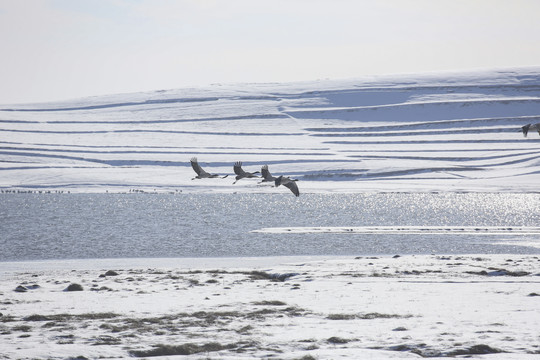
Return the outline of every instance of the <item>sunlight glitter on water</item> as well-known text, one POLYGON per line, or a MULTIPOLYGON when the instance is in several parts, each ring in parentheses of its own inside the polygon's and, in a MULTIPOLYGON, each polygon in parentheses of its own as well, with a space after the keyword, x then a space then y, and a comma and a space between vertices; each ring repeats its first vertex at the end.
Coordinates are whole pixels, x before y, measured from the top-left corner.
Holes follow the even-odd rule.
POLYGON ((364 193, 359 194, 305 194, 299 198, 277 194, 187 194, 178 195, 158 194, 2 194, 0 206, 0 222, 2 229, 0 261, 20 260, 92 258, 111 258, 266 256, 397 254, 513 252, 518 253, 538 253, 536 246, 521 246, 514 240, 517 235, 523 243, 537 243, 540 235, 533 226, 540 223, 540 194, 452 193, 364 193), (267 228, 326 228, 379 228, 373 232, 359 231, 345 234, 333 233, 330 238, 326 232, 301 232, 284 234, 252 231, 267 228), (436 231, 447 227, 469 229, 474 228, 487 229, 479 240, 478 232, 436 231), (413 227, 432 230, 402 231, 397 234, 388 232, 387 228, 413 227), (510 227, 521 231, 494 231, 510 227))

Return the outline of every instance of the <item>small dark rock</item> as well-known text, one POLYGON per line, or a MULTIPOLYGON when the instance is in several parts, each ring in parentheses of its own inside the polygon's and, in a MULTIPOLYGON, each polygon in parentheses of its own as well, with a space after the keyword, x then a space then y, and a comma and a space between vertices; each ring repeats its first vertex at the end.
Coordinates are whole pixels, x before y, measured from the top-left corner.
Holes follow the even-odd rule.
POLYGON ((389 347, 388 349, 392 351, 406 352, 414 350, 414 347, 404 344, 399 344, 401 345, 397 345, 389 347))
POLYGON ((234 344, 226 344, 224 345, 214 342, 201 345, 190 343, 179 345, 155 345, 153 349, 147 350, 135 350, 129 351, 130 355, 136 357, 153 357, 164 356, 187 355, 212 352, 232 349, 236 349, 237 353, 243 349, 234 344))
POLYGON ((32 285, 25 286, 21 285, 17 286, 15 290, 13 291, 20 292, 26 292, 29 290, 34 290, 40 288, 40 286, 36 284, 32 284, 32 285))
POLYGON ((536 293, 535 294, 534 292, 527 295, 530 297, 540 296, 540 294, 536 293))
POLYGON ((117 345, 121 343, 121 339, 119 338, 108 335, 101 335, 96 338, 95 337, 95 342, 91 345, 117 345))
POLYGON ((108 276, 118 276, 119 274, 120 273, 116 273, 118 272, 111 270, 109 270, 103 275, 108 276))
POLYGON ((14 291, 17 292, 25 292, 29 290, 25 287, 26 286, 21 285, 20 285, 16 287, 14 291))
POLYGON ((73 283, 69 285, 64 291, 83 291, 83 287, 79 284, 73 283))
POLYGON ((95 287, 90 289, 92 291, 112 291, 114 290, 110 288, 105 286, 103 286, 99 288, 95 287))
POLYGON ((487 345, 481 344, 478 345, 475 345, 465 349, 458 349, 450 352, 445 355, 449 356, 470 355, 492 354, 504 352, 502 350, 495 348, 493 348, 487 345))
POLYGON ((408 329, 404 327, 398 327, 396 328, 395 328, 391 331, 407 331, 408 329))
POLYGON ((285 281, 292 277, 299 275, 298 273, 285 273, 281 274, 277 273, 275 274, 270 274, 270 278, 274 280, 281 281, 285 281))
POLYGON ((529 272, 521 271, 509 271, 505 269, 497 269, 495 270, 487 273, 488 276, 509 276, 518 277, 530 275, 530 273, 529 272))
POLYGON ((394 255, 393 257, 394 259, 397 258, 402 257, 399 255, 394 255))
POLYGON ((345 344, 349 342, 350 342, 350 340, 334 336, 327 339, 327 342, 333 344, 345 344))
POLYGON ((420 355, 422 357, 438 357, 442 354, 437 350, 429 348, 425 344, 421 343, 422 344, 416 344, 410 345, 406 344, 402 344, 389 347, 388 350, 394 351, 405 352, 410 352, 414 354, 420 355))
POLYGON ((465 273, 476 275, 489 276, 507 276, 518 277, 527 276, 531 274, 531 273, 524 271, 509 271, 505 269, 491 269, 489 270, 493 270, 489 272, 484 270, 480 271, 466 271, 465 273))
POLYGON ((464 273, 475 275, 479 275, 486 276, 488 275, 487 271, 483 270, 481 271, 467 271, 464 273))
POLYGON ((269 273, 261 271, 254 271, 250 273, 250 276, 253 281, 254 280, 267 279, 272 281, 276 281, 283 282, 294 276, 296 276, 300 274, 298 273, 286 273, 282 274, 276 273, 269 273))
POLYGON ((44 315, 34 314, 35 315, 30 315, 26 317, 23 318, 24 321, 49 321, 52 319, 49 317, 44 315))

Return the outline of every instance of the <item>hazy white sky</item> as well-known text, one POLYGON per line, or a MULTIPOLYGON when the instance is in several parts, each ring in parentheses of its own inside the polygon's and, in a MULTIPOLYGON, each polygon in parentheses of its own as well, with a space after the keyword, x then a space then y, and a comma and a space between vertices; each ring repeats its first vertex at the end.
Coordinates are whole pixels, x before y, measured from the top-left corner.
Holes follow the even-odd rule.
POLYGON ((530 0, 232 0, 0 0, 0 104, 67 99, 82 96, 174 88, 215 83, 266 82, 360 77, 364 75, 518 66, 540 65, 540 0, 530 0))

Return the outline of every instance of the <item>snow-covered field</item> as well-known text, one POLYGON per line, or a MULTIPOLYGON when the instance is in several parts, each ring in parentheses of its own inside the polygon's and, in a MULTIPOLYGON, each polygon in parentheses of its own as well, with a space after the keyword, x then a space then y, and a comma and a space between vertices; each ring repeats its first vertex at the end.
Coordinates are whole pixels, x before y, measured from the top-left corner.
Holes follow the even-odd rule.
POLYGON ((234 161, 243 161, 245 170, 257 171, 266 163, 274 175, 288 175, 299 179, 300 192, 417 191, 538 191, 540 174, 540 136, 533 130, 525 138, 520 130, 523 125, 540 122, 540 67, 529 68, 453 73, 369 77, 351 80, 326 80, 298 83, 215 85, 209 87, 104 96, 53 103, 0 106, 0 189, 5 190, 63 190, 75 192, 93 192, 143 190, 147 191, 220 192, 248 191, 252 192, 287 191, 259 185, 255 180, 243 180, 234 186, 232 177, 221 179, 191 180, 195 175, 188 162, 195 155, 206 171, 232 175, 234 161))
POLYGON ((0 340, 0 358, 17 359, 80 359, 150 357, 185 359, 371 359, 441 357, 467 357, 491 359, 537 359, 540 355, 540 326, 539 317, 540 287, 539 256, 517 255, 443 256, 427 255, 295 260, 277 260, 272 264, 255 265, 248 260, 249 267, 238 267, 238 260, 208 259, 193 267, 193 261, 149 259, 139 264, 120 261, 76 262, 2 264, 3 275, 0 279, 0 340), (75 284, 80 285, 81 291, 65 291, 75 284))

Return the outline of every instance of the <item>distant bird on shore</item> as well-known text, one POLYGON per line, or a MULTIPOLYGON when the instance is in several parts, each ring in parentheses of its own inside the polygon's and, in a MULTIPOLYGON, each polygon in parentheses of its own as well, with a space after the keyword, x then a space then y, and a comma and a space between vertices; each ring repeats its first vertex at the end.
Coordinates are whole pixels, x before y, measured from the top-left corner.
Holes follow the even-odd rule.
POLYGON ((279 177, 275 179, 275 185, 277 188, 280 184, 290 189, 294 195, 298 197, 300 194, 298 187, 296 183, 297 179, 291 179, 287 177, 279 176, 279 177))
POLYGON ((522 130, 524 137, 527 137, 529 130, 537 130, 540 136, 540 123, 535 123, 537 124, 528 124, 522 127, 522 130))
POLYGON ((233 169, 235 174, 237 174, 236 178, 235 176, 236 181, 232 183, 234 184, 239 180, 243 178, 249 178, 258 177, 258 175, 259 171, 251 172, 247 172, 242 169, 242 162, 238 161, 234 165, 233 169))
POLYGON ((192 157, 190 161, 193 169, 196 172, 197 176, 193 178, 192 179, 192 180, 196 179, 211 178, 225 178, 229 175, 221 176, 218 174, 211 174, 202 169, 203 168, 199 165, 196 157, 192 157))

